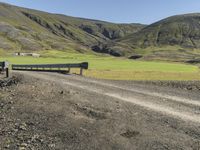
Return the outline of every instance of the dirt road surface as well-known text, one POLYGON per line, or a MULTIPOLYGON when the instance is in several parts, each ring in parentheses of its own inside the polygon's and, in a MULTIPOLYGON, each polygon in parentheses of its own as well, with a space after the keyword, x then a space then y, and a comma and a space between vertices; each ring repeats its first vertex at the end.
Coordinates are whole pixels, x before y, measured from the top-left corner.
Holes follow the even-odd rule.
POLYGON ((179 150, 177 149, 200 150, 200 95, 198 91, 190 91, 167 87, 153 85, 131 81, 115 81, 91 79, 74 75, 64 75, 53 73, 23 72, 14 72, 14 74, 20 77, 21 81, 18 85, 10 87, 1 91, 0 100, 2 110, 0 111, 1 115, 0 122, 0 145, 2 149, 69 149, 103 149, 107 150, 112 149, 134 149, 132 150, 170 149, 179 150))

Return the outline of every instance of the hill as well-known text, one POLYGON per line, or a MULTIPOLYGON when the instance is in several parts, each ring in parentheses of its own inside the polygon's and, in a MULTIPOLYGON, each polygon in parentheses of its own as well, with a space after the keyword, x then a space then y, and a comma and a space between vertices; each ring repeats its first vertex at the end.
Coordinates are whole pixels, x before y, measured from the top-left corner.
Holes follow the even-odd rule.
POLYGON ((123 51, 124 55, 131 56, 131 54, 137 55, 141 55, 147 59, 165 59, 180 60, 195 59, 196 57, 200 57, 200 43, 200 14, 196 13, 197 14, 190 14, 173 16, 147 26, 141 30, 137 32, 122 38, 118 40, 114 43, 113 42, 107 45, 107 49, 114 50, 123 51))
POLYGON ((79 18, 72 17, 58 14, 54 14, 35 10, 18 7, 3 3, 0 3, 0 54, 12 53, 15 51, 31 51, 58 50, 66 52, 92 53, 96 52, 101 53, 106 53, 115 56, 124 56, 133 59, 157 60, 178 61, 199 62, 200 58, 200 14, 197 13, 193 14, 179 15, 170 17, 149 25, 135 24, 117 24, 103 21, 79 18))
POLYGON ((95 20, 84 19, 80 18, 76 18, 63 15, 47 13, 45 12, 18 7, 3 3, 0 3, 0 47, 3 51, 2 52, 16 51, 25 50, 33 51, 40 50, 50 50, 52 49, 70 51, 76 51, 84 53, 84 52, 91 51, 91 48, 95 48, 97 46, 110 41, 120 38, 124 37, 124 36, 135 32, 139 30, 144 27, 144 25, 136 24, 117 24, 95 20))

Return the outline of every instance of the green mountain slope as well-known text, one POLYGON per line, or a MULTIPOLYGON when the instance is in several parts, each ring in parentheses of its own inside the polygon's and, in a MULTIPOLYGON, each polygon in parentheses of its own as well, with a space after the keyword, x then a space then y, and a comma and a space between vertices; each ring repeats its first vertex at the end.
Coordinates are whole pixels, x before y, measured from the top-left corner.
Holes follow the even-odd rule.
POLYGON ((23 51, 60 50, 68 52, 70 51, 84 53, 89 53, 94 52, 110 54, 114 56, 122 56, 129 57, 132 59, 145 59, 150 60, 155 59, 159 60, 182 61, 200 60, 200 13, 193 14, 179 15, 167 18, 147 26, 140 24, 116 24, 102 21, 72 17, 63 15, 55 14, 29 9, 18 7, 3 3, 0 3, 0 54, 5 53, 16 51, 23 51))
POLYGON ((122 38, 118 40, 114 43, 113 42, 107 45, 107 49, 112 50, 116 50, 121 52, 125 55, 129 55, 129 56, 138 54, 150 59, 154 58, 169 59, 175 60, 178 59, 182 60, 187 59, 193 59, 200 56, 200 42, 200 14, 195 14, 179 15, 168 18, 147 26, 141 30, 137 32, 122 38))
POLYGON ((136 24, 117 24, 94 20, 84 19, 80 18, 76 18, 62 15, 54 14, 28 9, 18 7, 2 3, 0 3, 0 49, 8 51, 13 51, 28 50, 32 51, 41 50, 48 50, 53 49, 60 50, 84 52, 91 51, 91 49, 95 47, 104 43, 124 37, 126 35, 134 33, 138 31, 144 27, 144 25, 136 24))
POLYGON ((175 16, 165 19, 153 24, 148 26, 139 32, 135 34, 126 37, 121 41, 130 43, 130 42, 134 45, 142 47, 156 46, 169 45, 177 45, 188 48, 200 48, 200 14, 190 14, 186 15, 183 15, 175 16))

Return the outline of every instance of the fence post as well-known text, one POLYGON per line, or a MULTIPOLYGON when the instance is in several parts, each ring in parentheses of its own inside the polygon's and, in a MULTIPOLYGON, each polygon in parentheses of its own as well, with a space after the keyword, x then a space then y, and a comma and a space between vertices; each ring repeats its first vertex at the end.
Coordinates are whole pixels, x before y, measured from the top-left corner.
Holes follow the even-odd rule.
POLYGON ((4 64, 4 69, 6 72, 6 78, 10 77, 9 76, 9 62, 5 61, 4 64))
POLYGON ((1 69, 2 67, 2 72, 6 71, 5 70, 6 61, 5 63, 5 60, 2 64, 1 69))
POLYGON ((83 68, 81 66, 80 70, 80 74, 82 77, 83 73, 83 68))
POLYGON ((6 78, 10 77, 9 76, 9 68, 6 68, 6 78))

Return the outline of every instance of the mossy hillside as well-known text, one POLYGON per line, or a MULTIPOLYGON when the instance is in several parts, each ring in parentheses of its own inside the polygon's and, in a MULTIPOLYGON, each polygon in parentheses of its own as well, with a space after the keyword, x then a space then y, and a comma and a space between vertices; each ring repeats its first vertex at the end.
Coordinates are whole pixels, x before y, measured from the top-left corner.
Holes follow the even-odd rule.
POLYGON ((53 14, 35 10, 18 7, 2 3, 0 3, 0 37, 2 42, 0 44, 0 48, 7 50, 14 50, 21 51, 27 50, 31 51, 44 50, 55 49, 60 50, 64 50, 73 49, 78 51, 76 52, 84 52, 90 50, 91 52, 91 47, 100 43, 104 43, 110 40, 118 38, 137 31, 145 26, 138 24, 117 24, 105 22, 86 19, 77 18, 61 15, 53 14))
POLYGON ((128 35, 120 39, 117 39, 116 42, 108 45, 108 49, 113 50, 117 50, 121 52, 127 56, 134 54, 140 54, 144 55, 144 58, 153 59, 160 59, 176 61, 177 59, 181 61, 190 59, 199 58, 200 46, 200 23, 199 25, 200 17, 200 13, 195 14, 179 15, 167 18, 147 26, 139 31, 130 35, 128 35))

